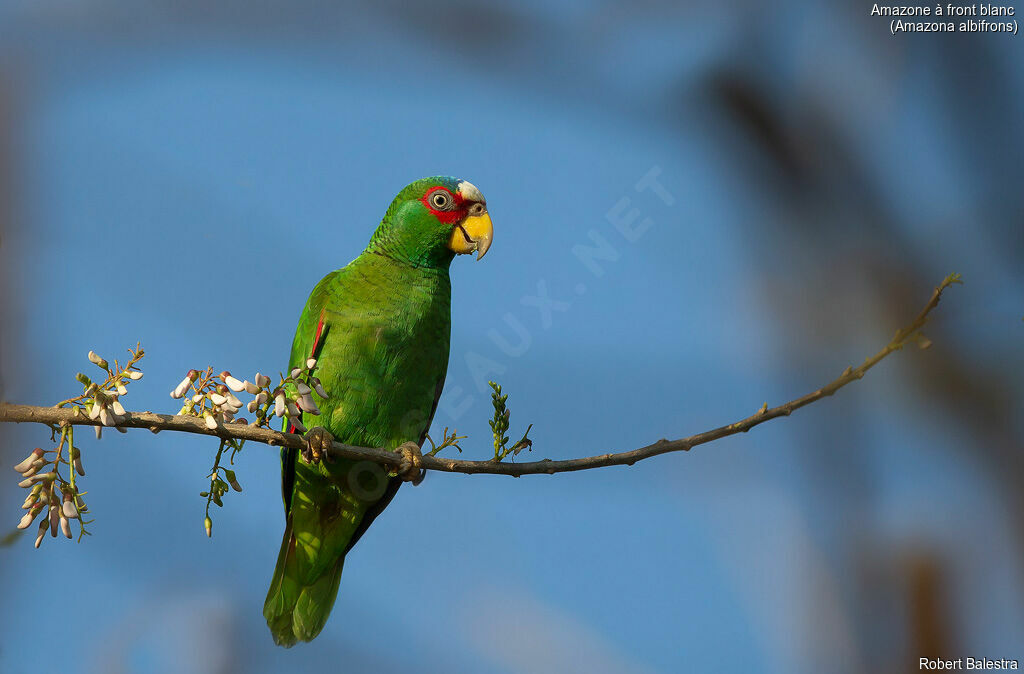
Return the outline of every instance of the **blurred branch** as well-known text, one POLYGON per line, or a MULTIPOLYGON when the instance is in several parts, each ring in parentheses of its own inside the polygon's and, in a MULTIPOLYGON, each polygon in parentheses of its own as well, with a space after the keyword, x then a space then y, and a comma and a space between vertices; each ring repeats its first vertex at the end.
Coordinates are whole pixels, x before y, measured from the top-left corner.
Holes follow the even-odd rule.
MULTIPOLYGON (((899 330, 888 344, 856 368, 848 367, 839 378, 811 393, 773 408, 763 407, 755 414, 734 423, 684 438, 670 441, 664 439, 634 450, 567 460, 545 460, 515 464, 492 461, 475 461, 441 458, 427 454, 419 461, 421 469, 472 474, 497 474, 514 476, 568 472, 617 465, 632 465, 638 461, 671 452, 687 451, 696 446, 746 431, 769 420, 790 415, 796 410, 831 395, 851 382, 861 379, 866 372, 890 354, 913 342, 925 349, 930 344, 921 332, 930 314, 938 304, 944 290, 953 284, 961 282, 958 274, 951 274, 937 287, 926 305, 910 324, 899 330)), ((238 423, 219 424, 212 430, 201 417, 159 414, 148 412, 128 412, 117 426, 121 428, 147 428, 155 433, 164 430, 254 441, 276 446, 284 446, 302 450, 305 446, 302 436, 238 423)), ((99 421, 69 409, 0 403, 0 422, 30 422, 46 424, 52 427, 67 425, 102 425, 99 421)), ((380 448, 360 447, 334 442, 328 451, 331 456, 353 460, 366 460, 398 470, 402 467, 403 455, 380 448)))

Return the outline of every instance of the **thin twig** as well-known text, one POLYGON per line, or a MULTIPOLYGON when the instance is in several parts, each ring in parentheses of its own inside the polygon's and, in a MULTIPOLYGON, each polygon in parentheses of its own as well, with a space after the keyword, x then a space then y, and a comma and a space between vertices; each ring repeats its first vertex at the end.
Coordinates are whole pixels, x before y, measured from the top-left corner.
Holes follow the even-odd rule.
MULTIPOLYGON (((796 410, 831 395, 848 384, 863 377, 866 372, 887 356, 920 337, 920 332, 947 287, 960 282, 959 275, 953 273, 936 288, 927 304, 909 325, 899 330, 887 345, 856 368, 847 368, 839 378, 811 393, 773 408, 763 408, 755 414, 734 423, 678 440, 660 440, 652 444, 629 451, 610 453, 568 460, 545 460, 521 463, 509 463, 441 458, 427 454, 422 457, 422 469, 471 474, 495 474, 516 476, 568 472, 617 465, 631 465, 641 460, 670 452, 687 451, 696 446, 746 431, 769 420, 789 415, 796 410)), ((301 436, 253 426, 233 423, 208 429, 203 419, 193 416, 180 416, 142 412, 129 412, 118 426, 130 428, 147 428, 154 432, 166 430, 245 440, 300 449, 304 446, 301 436)), ((100 421, 66 408, 44 407, 0 403, 0 422, 33 422, 54 426, 64 422, 73 425, 100 425, 100 421)), ((397 470, 403 459, 400 455, 384 449, 360 447, 334 442, 328 453, 334 457, 375 462, 397 470)))

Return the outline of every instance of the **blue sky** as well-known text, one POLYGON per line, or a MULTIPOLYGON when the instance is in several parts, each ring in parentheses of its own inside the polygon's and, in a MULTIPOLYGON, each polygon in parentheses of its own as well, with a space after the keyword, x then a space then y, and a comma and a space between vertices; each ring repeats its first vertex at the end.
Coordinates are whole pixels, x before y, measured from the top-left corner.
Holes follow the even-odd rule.
MULTIPOLYGON (((465 458, 485 458, 490 444, 485 378, 498 378, 508 392, 514 433, 533 422, 534 458, 563 458, 629 448, 718 426, 811 390, 881 346, 896 326, 861 305, 848 310, 865 321, 836 347, 809 346, 820 369, 794 370, 785 357, 803 348, 766 296, 781 289, 795 305, 815 300, 799 291, 799 251, 761 246, 757 220, 783 217, 757 185, 746 189, 705 119, 670 130, 654 93, 658 72, 614 58, 563 70, 565 92, 549 79, 491 77, 489 68, 383 30, 351 43, 225 39, 185 32, 150 41, 110 40, 72 31, 49 52, 33 49, 17 130, 19 226, 4 234, 2 254, 17 301, 5 333, 4 396, 44 405, 71 395, 90 348, 111 359, 141 340, 146 374, 124 401, 133 410, 175 411, 167 394, 188 368, 210 365, 242 375, 282 368, 305 296, 320 277, 357 256, 397 190, 424 174, 452 174, 472 181, 487 195, 496 240, 485 261, 454 261, 452 361, 435 433, 447 424, 468 435, 465 458), (608 241, 618 257, 597 275, 571 251, 596 235, 608 241), (618 232, 607 216, 624 199, 652 224, 633 242, 618 232), (541 290, 562 303, 547 323, 530 302, 541 290), (635 185, 653 170, 673 203, 635 185), (529 335, 521 354, 501 348, 502 340, 518 341, 507 316, 529 335), (360 48, 379 38, 372 60, 360 48), (626 82, 592 90, 587 82, 626 82)), ((0 609, 0 634, 25 634, 24 610, 42 597, 71 601, 75 626, 59 642, 86 671, 271 671, 346 663, 349 671, 820 671, 822 652, 804 644, 812 634, 847 671, 862 671, 865 654, 857 640, 848 542, 859 537, 901 545, 918 540, 944 551, 960 575, 955 597, 966 644, 994 657, 1019 657, 1022 629, 1020 561, 1003 501, 986 472, 953 450, 973 438, 909 395, 917 355, 898 356, 837 397, 736 439, 623 468, 523 479, 432 474, 419 488, 406 487, 349 557, 333 617, 315 643, 287 651, 274 648, 259 614, 283 529, 276 451, 250 444, 236 469, 244 488, 215 513, 213 540, 202 535, 203 480, 217 446, 202 438, 135 432, 83 443, 94 535, 79 546, 47 539, 37 552, 26 539, 0 552, 8 576, 33 569, 34 579, 9 588, 0 609), (873 485, 870 502, 836 515, 831 473, 816 473, 807 451, 845 451, 836 436, 865 418, 848 440, 862 453, 873 485)), ((988 264, 985 243, 954 227, 932 260, 940 276, 956 268, 973 283, 947 302, 980 326, 1001 325, 1019 309, 1019 271, 988 264)), ((632 27, 615 39, 623 53, 693 79, 722 42, 630 38, 632 27)), ((0 670, 23 671, 41 656, 26 641, 0 643, 0 670)), ((39 428, 18 427, 7 435, 11 463, 44 438, 39 428)), ((903 121, 920 110, 910 95, 890 108, 903 121)), ((14 522, 22 496, 7 488, 0 495, 14 522)), ((880 143, 869 155, 882 166, 897 155, 880 143)), ((932 146, 911 160, 931 167, 932 146)))

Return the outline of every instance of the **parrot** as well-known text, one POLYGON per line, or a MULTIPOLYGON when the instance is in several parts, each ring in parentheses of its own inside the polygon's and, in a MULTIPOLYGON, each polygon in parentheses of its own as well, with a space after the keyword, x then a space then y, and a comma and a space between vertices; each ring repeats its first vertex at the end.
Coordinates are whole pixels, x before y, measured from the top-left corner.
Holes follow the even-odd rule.
MULTIPOLYGON (((300 315, 290 353, 289 370, 312 362, 320 390, 311 392, 320 415, 301 410, 300 425, 307 428, 302 449, 286 448, 281 451, 285 530, 263 612, 276 645, 286 647, 313 640, 323 628, 335 602, 346 555, 393 498, 404 481, 421 481, 423 474, 416 461, 431 424, 445 381, 449 357, 451 322, 451 264, 456 255, 476 253, 479 261, 492 245, 493 229, 484 196, 471 182, 446 176, 435 176, 410 183, 394 198, 363 252, 345 267, 329 273, 315 285, 300 315), (351 445, 383 448, 400 453, 404 460, 395 475, 376 463, 330 457, 326 450, 334 440, 351 445)), ((285 420, 285 430, 295 432, 298 427, 285 420)))

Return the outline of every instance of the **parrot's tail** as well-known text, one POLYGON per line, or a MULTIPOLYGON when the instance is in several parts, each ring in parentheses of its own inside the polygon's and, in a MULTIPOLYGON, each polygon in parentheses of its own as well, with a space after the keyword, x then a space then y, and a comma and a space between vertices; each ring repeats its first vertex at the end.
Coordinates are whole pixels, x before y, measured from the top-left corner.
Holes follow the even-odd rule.
POLYGON ((296 541, 289 518, 284 534, 281 548, 263 612, 276 644, 285 647, 292 647, 298 640, 309 642, 318 635, 325 625, 337 595, 344 562, 344 555, 339 556, 336 562, 323 567, 315 565, 311 573, 310 564, 301 560, 303 550, 296 550, 296 541))

